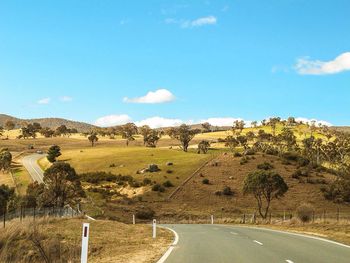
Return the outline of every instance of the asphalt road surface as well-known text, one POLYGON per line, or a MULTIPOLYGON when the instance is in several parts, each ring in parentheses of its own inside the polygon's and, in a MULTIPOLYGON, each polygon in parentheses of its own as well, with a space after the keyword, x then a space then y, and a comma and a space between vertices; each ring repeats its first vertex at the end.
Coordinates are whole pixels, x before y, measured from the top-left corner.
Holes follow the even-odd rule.
POLYGON ((165 261, 165 263, 276 263, 280 262, 289 263, 350 263, 350 247, 334 242, 306 236, 270 230, 236 226, 208 225, 164 225, 178 232, 179 237, 179 241, 168 258, 165 261))
POLYGON ((38 166, 37 161, 41 158, 45 156, 44 154, 33 154, 23 157, 22 161, 23 165, 29 173, 33 180, 34 181, 38 181, 39 183, 43 183, 43 172, 39 165, 38 166))

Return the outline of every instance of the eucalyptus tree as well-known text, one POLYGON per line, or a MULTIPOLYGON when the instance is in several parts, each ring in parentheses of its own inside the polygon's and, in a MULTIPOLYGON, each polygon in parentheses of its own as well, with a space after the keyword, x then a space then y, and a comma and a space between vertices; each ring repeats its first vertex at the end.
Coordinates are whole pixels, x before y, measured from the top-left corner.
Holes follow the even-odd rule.
POLYGON ((177 140, 180 141, 180 147, 183 151, 187 152, 188 151, 188 147, 190 142, 195 136, 197 134, 201 131, 197 129, 191 129, 191 127, 185 124, 180 125, 182 126, 177 127, 173 127, 168 130, 168 135, 172 138, 177 140))

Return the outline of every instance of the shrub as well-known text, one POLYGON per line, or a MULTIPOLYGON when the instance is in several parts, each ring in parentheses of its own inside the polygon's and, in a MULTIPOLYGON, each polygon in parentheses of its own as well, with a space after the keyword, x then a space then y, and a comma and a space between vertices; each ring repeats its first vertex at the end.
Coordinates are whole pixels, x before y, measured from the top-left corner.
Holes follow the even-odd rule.
POLYGON ((164 192, 165 190, 165 188, 161 185, 157 183, 158 184, 153 185, 152 190, 153 191, 160 192, 164 192))
POLYGON ((174 186, 172 182, 169 180, 168 180, 164 182, 163 185, 165 187, 173 187, 174 186))
POLYGON ((136 218, 144 220, 154 219, 153 218, 155 214, 155 213, 152 209, 148 208, 143 208, 139 210, 135 213, 136 218))
POLYGON ((257 167, 258 169, 263 170, 270 170, 274 168, 274 167, 271 163, 267 162, 263 162, 265 163, 258 164, 257 167))
POLYGON ((273 148, 270 148, 266 150, 265 153, 269 155, 276 155, 274 156, 278 155, 278 150, 277 150, 273 148))
POLYGON ((292 174, 292 178, 307 177, 309 176, 309 170, 307 169, 298 169, 292 174))
POLYGON ((206 178, 202 180, 202 183, 205 184, 209 184, 209 179, 206 178))
POLYGON ((305 204, 303 204, 297 208, 297 215, 299 219, 303 222, 307 222, 311 221, 313 214, 314 209, 311 205, 305 204))
POLYGON ((244 157, 242 159, 241 157, 240 164, 240 165, 244 165, 244 164, 248 163, 248 159, 244 157))
POLYGON ((167 170, 166 173, 171 174, 173 173, 173 170, 167 170))
POLYGON ((224 194, 222 195, 232 196, 234 193, 231 189, 230 187, 226 186, 225 186, 222 192, 224 194))
POLYGON ((299 154, 295 152, 287 152, 282 154, 282 158, 289 161, 298 161, 299 157, 299 154))
POLYGON ((146 185, 148 185, 152 183, 152 181, 148 178, 144 178, 143 180, 143 184, 146 185))
POLYGON ((306 182, 310 184, 327 184, 327 181, 324 179, 315 179, 307 178, 307 181, 306 182))
POLYGON ((220 196, 222 195, 222 192, 221 191, 217 191, 216 190, 215 195, 220 196))
POLYGON ((247 149, 244 153, 244 155, 254 155, 256 152, 252 149, 247 149))
POLYGON ((111 173, 108 173, 100 171, 101 172, 93 172, 80 174, 80 180, 83 181, 94 184, 97 184, 104 181, 110 182, 115 181, 118 179, 118 176, 111 173))
POLYGON ((235 152, 234 155, 234 157, 242 157, 242 154, 238 152, 235 152))
POLYGON ((297 162, 299 167, 304 167, 310 164, 310 161, 309 160, 305 158, 300 156, 301 157, 299 157, 297 162))

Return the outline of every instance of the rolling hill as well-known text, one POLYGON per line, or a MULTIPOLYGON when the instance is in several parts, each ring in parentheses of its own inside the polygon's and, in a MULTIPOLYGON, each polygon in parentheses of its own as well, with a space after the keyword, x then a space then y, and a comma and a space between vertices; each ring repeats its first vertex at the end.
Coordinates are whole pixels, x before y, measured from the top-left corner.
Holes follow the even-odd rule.
POLYGON ((95 126, 87 123, 75 121, 73 121, 61 118, 48 118, 26 119, 22 119, 14 117, 4 114, 0 114, 0 126, 4 126, 6 122, 6 121, 10 120, 14 122, 16 126, 16 128, 20 128, 24 123, 31 123, 35 122, 39 123, 43 127, 48 127, 52 129, 54 129, 62 125, 64 125, 71 129, 74 128, 78 130, 80 132, 87 132, 97 127, 95 126))

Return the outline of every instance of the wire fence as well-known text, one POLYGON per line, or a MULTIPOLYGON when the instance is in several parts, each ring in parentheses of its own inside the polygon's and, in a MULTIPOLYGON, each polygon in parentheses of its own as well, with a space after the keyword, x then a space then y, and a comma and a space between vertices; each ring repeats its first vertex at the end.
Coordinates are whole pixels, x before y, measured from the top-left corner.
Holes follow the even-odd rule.
POLYGON ((70 207, 71 206, 67 206, 65 207, 44 207, 40 208, 34 207, 30 208, 26 207, 20 207, 20 208, 8 211, 7 212, 4 208, 4 211, 0 217, 2 217, 2 221, 4 229, 6 227, 6 223, 14 219, 19 219, 21 223, 23 219, 28 218, 32 218, 35 222, 35 219, 39 218, 50 217, 62 217, 60 218, 76 217, 80 216, 83 214, 79 210, 75 210, 70 207))

